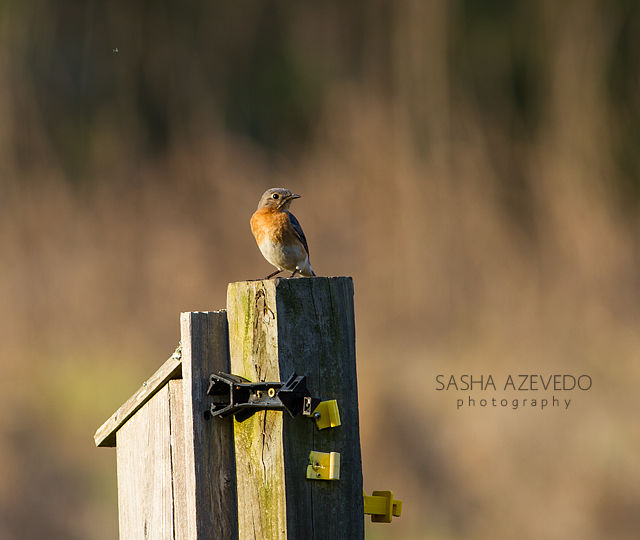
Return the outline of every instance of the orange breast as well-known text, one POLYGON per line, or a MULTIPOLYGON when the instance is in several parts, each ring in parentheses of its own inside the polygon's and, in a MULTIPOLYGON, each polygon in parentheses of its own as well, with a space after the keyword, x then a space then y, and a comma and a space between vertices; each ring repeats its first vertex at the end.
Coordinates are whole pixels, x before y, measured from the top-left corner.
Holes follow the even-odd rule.
POLYGON ((252 232, 258 245, 262 244, 265 239, 268 239, 275 243, 288 242, 292 241, 291 235, 295 236, 286 213, 268 208, 261 208, 254 213, 250 221, 252 232))

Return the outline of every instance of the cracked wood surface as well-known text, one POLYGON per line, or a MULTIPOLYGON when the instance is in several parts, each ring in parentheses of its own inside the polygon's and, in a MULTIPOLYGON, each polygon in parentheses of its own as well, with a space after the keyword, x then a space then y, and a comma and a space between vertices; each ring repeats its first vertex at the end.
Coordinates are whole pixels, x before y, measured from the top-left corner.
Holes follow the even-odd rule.
POLYGON ((234 422, 237 476, 239 538, 291 539, 364 538, 361 455, 359 437, 352 279, 346 277, 285 279, 233 283, 229 285, 227 299, 231 372, 253 381, 284 381, 294 372, 308 377, 307 384, 312 394, 323 399, 337 399, 342 420, 341 427, 318 431, 313 421, 303 417, 291 418, 285 413, 270 411, 259 412, 242 423, 234 422), (341 452, 341 480, 331 482, 306 480, 306 467, 310 450, 341 452))

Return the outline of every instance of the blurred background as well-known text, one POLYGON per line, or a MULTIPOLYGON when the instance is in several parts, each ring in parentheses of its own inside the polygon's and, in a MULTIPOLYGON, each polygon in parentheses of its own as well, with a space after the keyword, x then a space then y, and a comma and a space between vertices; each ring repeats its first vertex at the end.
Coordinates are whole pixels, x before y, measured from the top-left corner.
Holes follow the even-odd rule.
POLYGON ((292 207, 304 227, 318 275, 352 275, 355 281, 361 429, 365 490, 390 489, 404 502, 404 514, 391 525, 367 524, 368 539, 635 539, 640 528, 640 405, 640 5, 637 1, 372 0, 311 2, 168 0, 152 2, 1 0, 0 5, 0 306, 0 537, 4 539, 112 539, 118 537, 115 450, 94 448, 93 433, 173 351, 179 339, 179 311, 223 309, 228 282, 262 277, 271 271, 251 238, 248 221, 264 189, 281 185, 303 195, 292 207), (455 398, 502 396, 502 392, 437 392, 435 376, 439 374, 492 374, 497 381, 516 373, 588 373, 594 381, 591 391, 555 394, 573 400, 569 409, 456 409, 455 398))

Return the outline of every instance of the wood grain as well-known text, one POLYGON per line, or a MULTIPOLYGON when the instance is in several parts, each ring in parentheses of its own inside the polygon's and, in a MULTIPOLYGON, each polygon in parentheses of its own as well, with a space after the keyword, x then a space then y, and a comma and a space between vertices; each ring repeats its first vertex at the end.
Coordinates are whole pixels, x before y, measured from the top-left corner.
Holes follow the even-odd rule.
POLYGON ((173 498, 171 472, 170 413, 169 388, 165 385, 149 400, 137 412, 117 433, 117 463, 120 540, 156 539, 164 540, 173 538, 173 498))
POLYGON ((308 386, 313 394, 324 399, 337 399, 343 426, 318 432, 311 420, 302 417, 292 418, 280 412, 262 412, 241 423, 235 423, 236 458, 238 482, 238 517, 240 538, 299 539, 364 538, 364 525, 361 457, 359 435, 353 301, 353 286, 351 278, 286 279, 232 283, 228 287, 227 303, 231 365, 232 372, 253 381, 284 380, 293 372, 308 376, 308 386), (339 452, 341 456, 341 480, 333 482, 311 481, 304 478, 310 450, 339 452))
POLYGON ((185 434, 185 490, 187 514, 187 539, 210 539, 237 540, 237 528, 235 466, 233 447, 233 428, 232 419, 205 419, 203 412, 209 408, 210 399, 206 394, 210 373, 220 371, 229 372, 227 320, 225 311, 212 312, 189 312, 181 314, 182 362, 185 434))
MULTIPOLYGON (((275 540, 286 538, 286 503, 284 457, 282 442, 282 412, 261 411, 241 423, 234 422, 238 499, 239 538, 266 538, 275 540)), ((278 358, 276 313, 269 306, 276 307, 275 287, 269 286, 272 282, 257 282, 230 283, 228 290, 227 309, 229 324, 229 339, 232 373, 246 378, 251 381, 280 381, 278 358)))
POLYGON ((173 507, 174 536, 175 540, 189 540, 187 499, 186 494, 186 457, 185 446, 186 434, 184 418, 183 379, 168 381, 170 409, 170 437, 173 507))

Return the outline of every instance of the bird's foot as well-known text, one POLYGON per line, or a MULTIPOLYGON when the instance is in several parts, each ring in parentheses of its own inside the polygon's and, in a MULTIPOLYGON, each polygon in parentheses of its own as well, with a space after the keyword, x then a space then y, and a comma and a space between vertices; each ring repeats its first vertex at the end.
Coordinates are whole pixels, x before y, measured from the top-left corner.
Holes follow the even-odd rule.
POLYGON ((277 270, 275 271, 264 278, 262 279, 266 280, 271 278, 282 272, 282 270, 277 270))

